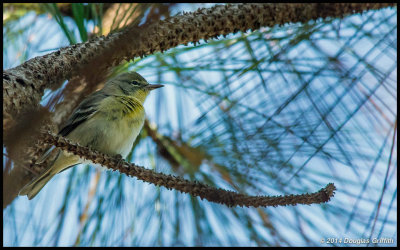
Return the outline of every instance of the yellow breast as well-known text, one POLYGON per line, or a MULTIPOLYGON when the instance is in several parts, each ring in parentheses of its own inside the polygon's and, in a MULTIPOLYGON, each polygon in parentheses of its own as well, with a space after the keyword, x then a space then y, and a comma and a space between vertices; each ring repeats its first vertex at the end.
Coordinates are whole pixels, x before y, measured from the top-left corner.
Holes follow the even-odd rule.
POLYGON ((80 126, 72 133, 71 138, 74 137, 74 139, 84 145, 88 145, 104 153, 113 155, 120 154, 124 157, 129 153, 135 140, 142 128, 145 117, 145 112, 141 103, 134 98, 127 96, 110 96, 103 100, 99 106, 97 112, 85 122, 84 126, 80 126))

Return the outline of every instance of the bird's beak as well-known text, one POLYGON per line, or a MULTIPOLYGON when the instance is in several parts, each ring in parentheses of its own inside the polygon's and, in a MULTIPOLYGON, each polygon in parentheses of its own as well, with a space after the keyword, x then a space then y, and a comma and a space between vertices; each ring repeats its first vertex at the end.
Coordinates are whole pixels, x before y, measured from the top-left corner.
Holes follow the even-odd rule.
POLYGON ((150 90, 152 90, 162 87, 164 87, 164 85, 158 84, 149 84, 145 86, 147 87, 146 88, 150 90))

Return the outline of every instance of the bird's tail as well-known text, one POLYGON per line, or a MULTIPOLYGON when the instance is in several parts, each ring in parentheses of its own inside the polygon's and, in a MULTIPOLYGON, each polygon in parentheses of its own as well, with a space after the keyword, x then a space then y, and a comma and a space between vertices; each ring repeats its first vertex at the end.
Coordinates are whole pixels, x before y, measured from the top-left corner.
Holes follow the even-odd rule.
POLYGON ((35 197, 39 192, 48 182, 56 173, 52 172, 52 168, 49 168, 46 172, 32 180, 31 182, 26 185, 20 190, 19 195, 27 195, 29 200, 35 197))
POLYGON ((29 200, 30 199, 34 198, 39 192, 54 176, 60 172, 65 170, 73 166, 79 162, 79 156, 74 156, 64 155, 60 150, 58 153, 56 158, 50 166, 45 172, 34 179, 29 183, 22 188, 19 193, 20 196, 27 195, 29 200))

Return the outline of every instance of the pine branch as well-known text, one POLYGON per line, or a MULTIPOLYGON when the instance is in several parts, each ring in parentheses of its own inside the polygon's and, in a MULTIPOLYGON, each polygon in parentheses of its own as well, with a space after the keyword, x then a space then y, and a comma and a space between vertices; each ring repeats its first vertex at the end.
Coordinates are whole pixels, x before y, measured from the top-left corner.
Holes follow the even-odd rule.
POLYGON ((84 71, 92 70, 94 75, 119 64, 124 60, 129 60, 135 57, 148 55, 158 51, 162 52, 173 47, 191 42, 195 43, 202 39, 208 39, 241 31, 254 30, 263 26, 270 27, 291 22, 304 22, 318 18, 335 17, 342 17, 348 14, 360 13, 366 10, 383 8, 394 4, 373 3, 313 4, 283 4, 238 4, 218 5, 208 9, 203 8, 194 12, 182 14, 141 27, 128 27, 122 31, 95 38, 85 43, 75 44, 57 51, 40 57, 36 57, 14 68, 3 71, 3 112, 8 113, 12 116, 17 115, 22 110, 33 107, 37 107, 46 88, 58 88, 62 81, 68 79, 84 71))
POLYGON ((96 164, 100 164, 114 171, 118 171, 131 177, 135 177, 140 180, 154 184, 158 186, 163 186, 168 189, 174 189, 184 193, 188 193, 193 196, 213 202, 226 205, 230 207, 237 206, 244 207, 254 206, 252 207, 282 206, 304 204, 308 205, 328 202, 334 195, 335 187, 333 183, 329 183, 326 187, 314 193, 308 194, 277 196, 250 196, 212 187, 198 182, 191 182, 180 177, 158 173, 154 171, 125 161, 120 157, 112 157, 86 147, 74 143, 67 139, 54 134, 50 132, 43 134, 43 141, 47 143, 54 144, 55 146, 91 161, 96 164))

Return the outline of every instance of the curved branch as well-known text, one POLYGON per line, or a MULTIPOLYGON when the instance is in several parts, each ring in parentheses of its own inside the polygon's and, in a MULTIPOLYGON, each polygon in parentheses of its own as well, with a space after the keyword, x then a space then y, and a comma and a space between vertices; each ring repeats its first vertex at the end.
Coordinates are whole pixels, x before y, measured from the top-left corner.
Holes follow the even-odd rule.
POLYGON ((129 60, 138 56, 144 56, 159 51, 163 51, 181 44, 186 44, 190 42, 196 43, 201 39, 208 39, 237 32, 257 29, 262 26, 270 27, 291 22, 304 22, 322 17, 342 17, 348 14, 360 13, 366 10, 383 8, 394 4, 375 3, 307 4, 238 4, 218 5, 208 9, 203 8, 193 12, 181 14, 173 17, 140 27, 128 27, 122 31, 95 38, 85 43, 75 44, 57 51, 40 57, 36 57, 16 67, 3 72, 3 112, 8 113, 12 116, 17 115, 20 111, 30 107, 37 107, 46 88, 58 88, 62 81, 70 78, 86 68, 92 68, 95 75, 105 69, 119 64, 124 60, 129 60))
POLYGON ((158 186, 163 186, 168 189, 174 189, 184 193, 188 193, 193 196, 197 196, 208 201, 227 205, 231 207, 234 206, 247 207, 251 206, 255 207, 280 206, 304 204, 308 205, 328 202, 334 195, 335 187, 333 183, 329 183, 326 187, 314 193, 308 194, 277 196, 250 196, 212 187, 198 182, 191 182, 180 177, 158 173, 152 170, 129 163, 118 157, 112 157, 80 145, 73 143, 69 140, 49 132, 44 134, 43 141, 53 144, 58 147, 95 163, 100 164, 114 171, 118 171, 131 177, 135 177, 140 180, 154 184, 158 186))

